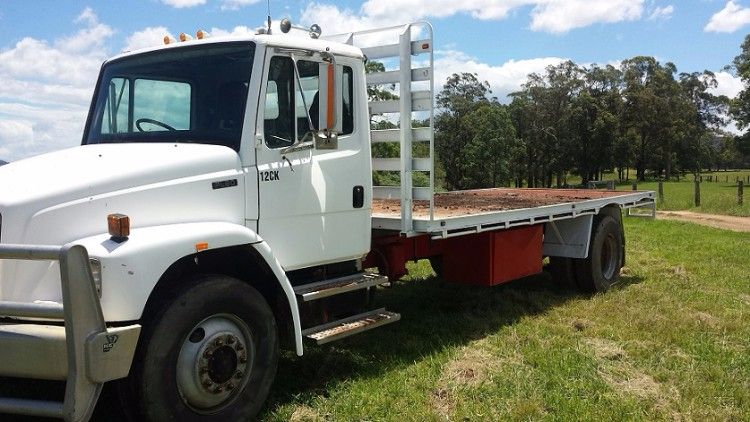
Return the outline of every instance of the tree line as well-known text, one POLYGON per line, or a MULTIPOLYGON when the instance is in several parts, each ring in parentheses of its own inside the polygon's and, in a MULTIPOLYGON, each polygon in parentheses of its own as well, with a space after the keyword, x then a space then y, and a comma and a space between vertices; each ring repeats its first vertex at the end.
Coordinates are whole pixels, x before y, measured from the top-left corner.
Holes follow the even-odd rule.
MULTIPOLYGON (((579 175, 583 182, 601 179, 604 171, 616 171, 618 179, 677 178, 705 170, 750 167, 750 135, 734 136, 723 130, 731 117, 742 130, 750 125, 750 34, 730 68, 742 79, 745 88, 736 100, 712 94, 718 83, 713 72, 679 73, 674 63, 661 63, 653 57, 639 56, 622 61, 618 66, 580 65, 570 61, 547 67, 544 73, 531 73, 519 91, 510 94, 510 102, 504 105, 492 97, 489 84, 472 73, 452 74, 436 97, 438 112, 435 119, 435 135, 436 163, 445 188, 450 190, 513 185, 533 187, 565 186, 568 174, 579 175)), ((375 145, 375 156, 394 156, 393 146, 375 145)), ((371 98, 389 96, 388 90, 370 89, 371 98)), ((372 123, 375 128, 395 127, 386 121, 372 123)), ((381 64, 372 62, 369 70, 380 70, 381 64)), ((388 178, 382 174, 375 177, 388 178)))

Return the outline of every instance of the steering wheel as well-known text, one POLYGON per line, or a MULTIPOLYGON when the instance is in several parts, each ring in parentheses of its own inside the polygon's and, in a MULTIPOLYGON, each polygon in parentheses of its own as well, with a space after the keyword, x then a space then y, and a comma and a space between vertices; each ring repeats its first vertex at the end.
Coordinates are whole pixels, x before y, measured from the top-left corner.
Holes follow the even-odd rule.
POLYGON ((171 126, 167 124, 153 119, 147 118, 141 118, 135 121, 136 126, 139 131, 144 132, 146 131, 141 126, 142 123, 147 123, 158 126, 170 131, 175 131, 176 129, 171 126))

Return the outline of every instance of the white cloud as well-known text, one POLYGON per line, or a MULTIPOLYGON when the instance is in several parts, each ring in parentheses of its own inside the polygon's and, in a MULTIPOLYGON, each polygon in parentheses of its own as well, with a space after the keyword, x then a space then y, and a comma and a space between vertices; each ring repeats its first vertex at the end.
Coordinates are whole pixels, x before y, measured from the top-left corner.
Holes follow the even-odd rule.
POLYGON ((107 25, 100 23, 92 9, 86 7, 74 22, 84 27, 72 34, 50 42, 29 37, 21 39, 14 46, 0 51, 0 140, 0 148, 3 152, 3 159, 12 160, 79 144, 88 106, 99 69, 103 60, 109 55, 105 45, 115 32, 107 25))
POLYGON ((734 98, 745 88, 740 78, 735 76, 728 72, 724 71, 714 73, 717 81, 717 87, 709 90, 713 95, 724 95, 730 98, 734 98))
POLYGON ((461 52, 453 50, 436 52, 436 57, 434 65, 435 72, 436 91, 440 90, 450 74, 463 72, 476 73, 480 80, 489 82, 492 95, 502 102, 507 102, 507 95, 520 90, 522 84, 527 81, 527 76, 532 73, 543 73, 548 65, 557 65, 566 59, 555 57, 550 57, 521 60, 510 60, 500 65, 491 65, 480 61, 461 52))
POLYGON ((643 11, 643 0, 615 0, 594 2, 587 0, 550 0, 539 2, 532 12, 531 30, 544 31, 552 33, 564 33, 574 29, 585 27, 598 23, 611 23, 636 20, 641 18, 643 11))
POLYGON ((513 11, 528 6, 534 6, 531 12, 532 21, 530 26, 532 30, 554 33, 561 33, 599 23, 611 23, 638 19, 642 17, 644 0, 613 0, 603 1, 575 0, 477 0, 473 1, 449 0, 393 0, 388 2, 380 0, 366 0, 359 10, 341 9, 334 5, 323 3, 309 3, 301 13, 304 23, 319 23, 327 35, 331 34, 398 24, 429 18, 441 18, 463 13, 482 20, 504 20, 513 11))
POLYGON ((669 5, 664 7, 656 7, 649 15, 649 20, 667 20, 671 19, 675 9, 673 5, 669 5))
POLYGON ((723 9, 713 15, 704 28, 704 31, 709 32, 718 32, 731 33, 750 23, 750 8, 743 7, 731 0, 729 0, 723 9))
MULTIPOLYGON (((215 27, 210 29, 209 32, 212 37, 237 36, 247 36, 252 35, 256 33, 256 29, 251 28, 246 26, 235 26, 231 31, 215 27)), ((274 26, 278 27, 278 25, 272 25, 272 29, 274 29, 274 26)), ((279 33, 280 31, 276 29, 275 33, 279 33)))
POLYGON ((166 28, 162 26, 156 27, 148 27, 134 33, 127 37, 123 51, 131 51, 143 48, 158 46, 163 43, 164 36, 174 37, 166 28))
POLYGON ((243 7, 254 4, 259 2, 261 0, 223 0, 221 6, 221 10, 237 10, 243 7))
POLYGON ((165 4, 172 7, 177 8, 188 8, 197 6, 205 4, 207 0, 160 0, 165 4))

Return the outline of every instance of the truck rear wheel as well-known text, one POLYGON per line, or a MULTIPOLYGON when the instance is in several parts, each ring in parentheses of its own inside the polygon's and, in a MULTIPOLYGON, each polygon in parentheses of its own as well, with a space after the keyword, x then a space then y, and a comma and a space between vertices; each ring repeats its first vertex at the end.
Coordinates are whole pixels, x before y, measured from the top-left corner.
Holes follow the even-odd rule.
POLYGON ((594 218, 593 230, 589 247, 589 257, 584 259, 574 259, 575 275, 579 289, 588 292, 602 292, 606 291, 619 280, 619 274, 622 266, 623 248, 623 236, 619 221, 609 215, 599 215, 594 218))
POLYGON ((266 398, 275 375, 278 359, 278 337, 273 313, 263 297, 257 290, 237 279, 219 275, 194 277, 179 292, 164 302, 145 324, 145 331, 140 343, 128 383, 131 404, 146 420, 205 421, 250 420, 258 413, 266 398))

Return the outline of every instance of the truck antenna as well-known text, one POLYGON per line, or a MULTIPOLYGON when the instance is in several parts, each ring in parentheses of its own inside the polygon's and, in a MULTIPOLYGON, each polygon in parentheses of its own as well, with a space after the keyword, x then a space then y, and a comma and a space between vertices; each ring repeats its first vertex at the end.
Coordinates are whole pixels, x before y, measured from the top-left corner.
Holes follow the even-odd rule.
POLYGON ((268 29, 267 33, 270 34, 272 33, 272 29, 271 27, 272 21, 271 17, 270 0, 267 0, 267 23, 268 29))

